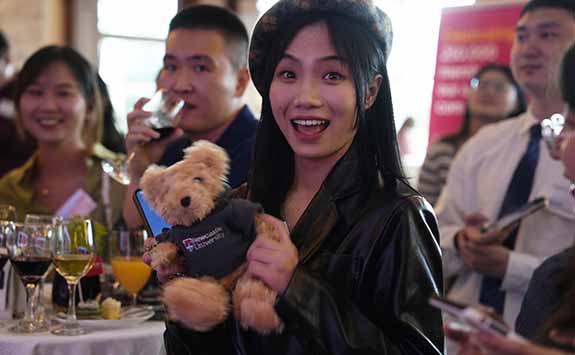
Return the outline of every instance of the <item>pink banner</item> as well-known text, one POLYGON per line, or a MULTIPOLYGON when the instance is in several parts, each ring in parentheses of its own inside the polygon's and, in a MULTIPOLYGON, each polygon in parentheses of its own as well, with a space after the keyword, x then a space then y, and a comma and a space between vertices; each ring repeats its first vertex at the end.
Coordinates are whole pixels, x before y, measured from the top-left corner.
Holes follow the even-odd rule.
POLYGON ((511 48, 514 36, 514 30, 523 4, 517 4, 492 6, 477 6, 443 9, 440 27, 433 95, 431 108, 429 142, 458 130, 465 110, 465 96, 469 86, 469 81, 482 65, 492 62, 509 64, 511 48))

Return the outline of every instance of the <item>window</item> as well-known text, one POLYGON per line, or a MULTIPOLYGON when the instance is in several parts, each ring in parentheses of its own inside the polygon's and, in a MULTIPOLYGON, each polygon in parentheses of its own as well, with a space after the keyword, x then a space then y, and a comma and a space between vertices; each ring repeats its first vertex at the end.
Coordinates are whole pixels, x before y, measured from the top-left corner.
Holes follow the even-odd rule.
POLYGON ((126 115, 131 111, 134 104, 140 97, 149 97, 155 92, 155 79, 161 67, 165 48, 164 42, 168 33, 169 20, 177 13, 178 5, 178 0, 98 0, 97 14, 98 42, 98 61, 100 74, 107 84, 116 114, 118 128, 122 133, 127 131, 126 115))

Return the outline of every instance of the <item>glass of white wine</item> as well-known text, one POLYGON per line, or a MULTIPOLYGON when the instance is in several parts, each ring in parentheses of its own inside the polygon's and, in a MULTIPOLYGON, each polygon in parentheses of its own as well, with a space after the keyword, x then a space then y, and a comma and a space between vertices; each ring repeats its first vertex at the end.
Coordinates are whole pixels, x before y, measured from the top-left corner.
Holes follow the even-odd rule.
POLYGON ((92 224, 89 219, 80 219, 80 218, 65 220, 61 218, 55 218, 55 234, 54 265, 58 273, 67 281, 69 294, 69 299, 67 317, 65 322, 59 327, 52 330, 52 333, 58 335, 79 335, 87 333, 78 323, 76 315, 76 305, 75 298, 77 285, 82 277, 86 274, 91 267, 96 257, 96 249, 92 224))

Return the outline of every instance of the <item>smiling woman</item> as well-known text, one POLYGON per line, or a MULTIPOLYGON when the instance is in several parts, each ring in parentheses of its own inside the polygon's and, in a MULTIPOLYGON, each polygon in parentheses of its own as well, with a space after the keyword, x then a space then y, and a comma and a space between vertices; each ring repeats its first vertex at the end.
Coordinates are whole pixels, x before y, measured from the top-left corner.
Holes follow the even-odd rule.
POLYGON ((270 99, 274 116, 278 126, 294 151, 297 158, 296 164, 303 164, 310 159, 331 158, 335 163, 350 146, 356 131, 355 117, 356 111, 355 90, 353 76, 335 50, 325 23, 312 24, 306 31, 299 31, 276 68, 270 90, 270 99))
POLYGON ((258 235, 247 254, 247 274, 263 281, 278 294, 274 308, 285 325, 283 332, 264 336, 243 330, 236 319, 207 333, 169 328, 165 338, 168 353, 213 354, 214 342, 226 348, 225 353, 274 354, 441 354, 442 348, 441 313, 428 306, 428 297, 441 292, 441 263, 434 216, 428 204, 409 187, 402 174, 396 139, 386 61, 390 50, 392 34, 389 17, 366 1, 281 0, 261 17, 253 33, 249 54, 252 78, 263 99, 261 119, 258 129, 248 188, 236 192, 262 205, 279 236, 277 241, 258 235))
MULTIPOLYGON (((33 156, 22 166, 11 171, 0 180, 0 202, 15 205, 18 220, 22 220, 27 213, 61 215, 63 205, 72 201, 72 196, 80 197, 81 203, 69 205, 71 212, 63 217, 81 215, 90 216, 95 223, 95 233, 100 248, 104 246, 103 237, 114 221, 119 218, 124 187, 109 180, 101 171, 100 162, 102 158, 113 158, 113 154, 99 144, 102 122, 101 105, 95 72, 88 62, 76 51, 68 47, 48 46, 37 51, 26 61, 18 77, 15 98, 19 133, 26 139, 37 142, 37 148, 33 156)), ((93 280, 95 287, 99 288, 98 278, 96 274, 93 280)))
POLYGON ((89 108, 69 67, 62 62, 54 62, 47 67, 37 79, 24 89, 20 96, 19 105, 19 112, 23 128, 41 145, 47 144, 54 145, 66 144, 69 150, 84 149, 86 144, 83 134, 85 130, 88 139, 92 141, 97 123, 94 115, 88 116, 88 112, 93 110, 94 104, 89 108))
MULTIPOLYGON (((88 62, 74 50, 67 47, 49 46, 39 50, 26 61, 18 78, 15 99, 18 117, 17 124, 20 133, 27 139, 36 141, 38 147, 34 156, 23 167, 13 171, 0 181, 0 199, 16 205, 18 215, 21 219, 25 213, 54 213, 78 190, 86 190, 95 202, 103 202, 100 188, 100 174, 92 165, 92 159, 112 154, 99 145, 102 122, 100 94, 96 82, 96 74, 88 62), (11 183, 15 185, 10 193, 3 188, 11 183)), ((96 220, 105 224, 108 220, 103 208, 99 206, 96 220)))

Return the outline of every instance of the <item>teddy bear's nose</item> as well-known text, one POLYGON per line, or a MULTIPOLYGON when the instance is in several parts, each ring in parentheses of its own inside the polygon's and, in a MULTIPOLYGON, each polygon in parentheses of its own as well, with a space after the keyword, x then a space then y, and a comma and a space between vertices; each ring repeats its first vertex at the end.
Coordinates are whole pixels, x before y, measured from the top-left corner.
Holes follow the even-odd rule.
POLYGON ((185 196, 187 197, 182 198, 180 202, 183 207, 187 207, 189 206, 191 202, 191 198, 189 196, 185 196))

